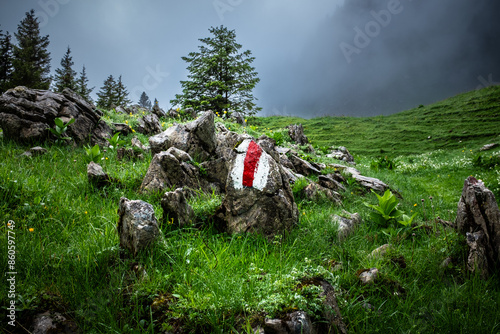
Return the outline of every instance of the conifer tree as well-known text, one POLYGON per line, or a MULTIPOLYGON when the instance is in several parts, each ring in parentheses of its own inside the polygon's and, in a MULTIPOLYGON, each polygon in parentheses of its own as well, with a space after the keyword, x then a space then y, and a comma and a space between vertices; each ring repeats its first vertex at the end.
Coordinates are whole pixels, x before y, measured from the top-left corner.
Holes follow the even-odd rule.
POLYGON ((62 67, 55 70, 56 74, 54 80, 55 78, 55 84, 54 82, 56 92, 62 92, 64 88, 68 88, 76 92, 76 77, 77 73, 73 69, 74 62, 72 60, 70 47, 68 46, 66 53, 62 59, 60 63, 62 67))
POLYGON ((103 85, 100 90, 97 94, 98 97, 97 102, 97 106, 104 109, 111 109, 113 105, 116 105, 117 98, 116 94, 117 84, 113 76, 109 75, 107 79, 105 80, 103 85))
POLYGON ((89 102, 93 102, 93 100, 90 95, 90 94, 94 89, 96 87, 89 88, 88 85, 88 78, 87 78, 85 65, 83 65, 83 67, 79 77, 76 81, 76 90, 75 92, 81 96, 89 102))
POLYGON ((7 89, 11 88, 12 74, 13 69, 12 64, 13 52, 12 50, 11 37, 8 31, 4 36, 2 30, 0 30, 0 94, 7 90, 7 89))
POLYGON ((12 86, 24 85, 31 88, 42 89, 48 89, 51 81, 50 72, 50 54, 47 50, 49 43, 49 36, 40 36, 40 32, 38 18, 36 18, 33 8, 30 12, 26 12, 26 16, 18 26, 18 30, 14 35, 17 40, 17 45, 13 46, 13 63, 12 86))
POLYGON ((125 86, 122 81, 122 76, 120 75, 117 83, 115 92, 116 96, 116 103, 114 103, 118 106, 124 106, 130 104, 131 102, 128 98, 129 93, 128 92, 125 86))
POLYGON ((152 108, 152 104, 149 98, 145 92, 143 92, 140 97, 140 99, 138 103, 139 105, 140 106, 149 110, 152 108))
POLYGON ((176 95, 175 99, 170 102, 183 107, 192 107, 196 110, 205 109, 211 109, 218 112, 231 109, 248 114, 252 114, 261 109, 256 107, 252 90, 260 80, 251 64, 255 58, 251 54, 249 50, 240 53, 239 50, 242 46, 235 41, 236 34, 234 30, 228 30, 225 26, 212 27, 208 30, 214 36, 199 40, 205 45, 199 46, 199 52, 192 52, 186 57, 181 58, 189 64, 187 68, 190 72, 188 76, 189 80, 181 82, 183 93, 176 95))

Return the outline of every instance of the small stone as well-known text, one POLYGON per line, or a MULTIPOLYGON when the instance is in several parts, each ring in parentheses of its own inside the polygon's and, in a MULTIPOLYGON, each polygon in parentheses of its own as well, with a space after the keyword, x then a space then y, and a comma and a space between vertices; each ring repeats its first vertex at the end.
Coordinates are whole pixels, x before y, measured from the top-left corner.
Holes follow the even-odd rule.
POLYGON ((375 249, 371 252, 371 256, 374 257, 383 257, 392 247, 393 246, 389 244, 385 244, 375 249))
POLYGON ((379 272, 380 271, 376 268, 372 268, 362 272, 359 276, 360 281, 364 284, 373 284, 376 280, 378 276, 379 272))
POLYGON ((483 146, 480 150, 481 151, 483 151, 490 150, 499 146, 499 144, 497 143, 490 143, 492 144, 487 144, 483 146))
POLYGON ((167 215, 169 220, 165 222, 169 224, 171 223, 177 226, 184 226, 193 222, 195 217, 192 207, 188 204, 182 188, 178 188, 173 192, 166 192, 163 197, 161 201, 161 205, 163 210, 163 215, 166 219, 167 215))

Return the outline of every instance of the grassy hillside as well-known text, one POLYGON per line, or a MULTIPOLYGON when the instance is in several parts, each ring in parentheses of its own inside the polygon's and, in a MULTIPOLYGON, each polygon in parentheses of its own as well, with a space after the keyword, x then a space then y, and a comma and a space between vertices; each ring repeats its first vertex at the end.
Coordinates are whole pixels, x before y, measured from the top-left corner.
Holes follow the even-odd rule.
POLYGON ((427 106, 422 106, 389 116, 365 117, 361 118, 349 117, 325 117, 310 119, 303 119, 295 117, 272 117, 256 119, 255 125, 268 127, 275 130, 294 123, 302 123, 305 128, 305 132, 313 144, 320 146, 345 146, 354 154, 371 156, 384 155, 394 156, 421 153, 439 149, 452 149, 461 148, 465 146, 476 147, 487 143, 500 141, 500 86, 493 86, 485 89, 465 93, 427 106))
MULTIPOLYGON (((15 222, 17 321, 27 328, 35 315, 50 310, 59 312, 76 323, 83 333, 248 333, 266 317, 279 317, 292 310, 304 309, 316 320, 323 306, 317 290, 302 283, 320 275, 335 287, 343 319, 351 333, 498 333, 500 329, 500 281, 498 272, 486 281, 466 271, 466 241, 455 230, 436 223, 437 216, 453 222, 464 179, 470 175, 482 179, 500 200, 500 149, 479 153, 478 148, 487 142, 500 142, 500 87, 493 87, 461 95, 430 106, 418 108, 391 116, 367 118, 323 118, 307 120, 279 117, 249 119, 246 128, 217 118, 233 131, 247 132, 256 137, 264 133, 284 143, 288 140, 282 128, 291 123, 303 122, 306 132, 316 146, 344 145, 354 152, 358 169, 365 175, 379 178, 400 194, 399 209, 414 217, 413 225, 406 227, 395 221, 382 225, 375 223, 366 204, 377 204, 377 197, 349 179, 341 206, 324 199, 313 201, 304 198, 302 190, 306 183, 303 179, 292 187, 300 213, 299 224, 289 235, 269 241, 257 235, 218 233, 209 218, 222 200, 221 194, 200 194, 189 199, 196 215, 196 225, 181 229, 164 222, 159 194, 139 194, 138 189, 152 159, 118 161, 114 149, 103 148, 100 163, 108 174, 121 182, 99 190, 88 183, 86 172, 88 158, 85 149, 46 144, 47 154, 30 158, 19 157, 28 147, 0 138, 0 245, 7 245, 8 222, 15 222), (149 249, 135 257, 119 249, 116 230, 118 201, 122 197, 141 199, 153 205, 163 237, 149 249), (361 214, 362 223, 352 235, 340 242, 332 215, 342 215, 344 210, 361 214), (359 272, 375 266, 381 274, 375 284, 363 286, 358 277, 359 272), (369 256, 373 250, 386 243, 394 246, 385 256, 369 256), (379 158, 387 156, 395 167, 387 168, 379 158), (451 261, 447 267, 440 266, 446 258, 451 261)), ((8 286, 5 279, 0 281, 0 315, 5 319, 8 286)), ((106 111, 106 119, 137 124, 137 116, 110 113, 106 111)), ((325 163, 337 162, 318 150, 318 156, 300 151, 304 157, 325 163)), ((8 333, 26 333, 19 325, 14 330, 2 319, 0 327, 8 333)), ((0 268, 8 268, 7 256, 0 256, 0 268)), ((162 125, 165 130, 174 121, 163 119, 162 125)), ((137 135, 144 144, 149 140, 146 136, 137 135)), ((132 134, 125 139, 130 144, 132 134)))

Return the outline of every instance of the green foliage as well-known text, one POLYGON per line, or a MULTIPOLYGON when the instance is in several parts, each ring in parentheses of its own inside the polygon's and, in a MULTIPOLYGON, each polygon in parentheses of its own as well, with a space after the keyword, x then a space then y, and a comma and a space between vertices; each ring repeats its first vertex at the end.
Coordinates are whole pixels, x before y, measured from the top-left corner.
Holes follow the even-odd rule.
POLYGON ((11 87, 13 68, 12 62, 13 60, 13 47, 11 43, 11 36, 8 32, 4 35, 0 29, 0 94, 2 93, 11 87))
POLYGON ((216 28, 212 27, 208 30, 214 37, 199 39, 204 45, 199 47, 200 52, 192 52, 186 57, 181 58, 189 64, 187 68, 189 72, 188 81, 180 81, 184 92, 178 95, 170 102, 174 105, 179 105, 183 108, 190 106, 197 110, 211 110, 218 112, 233 110, 250 115, 261 109, 255 106, 252 90, 259 81, 257 74, 251 64, 254 60, 249 50, 239 53, 239 49, 243 47, 235 41, 236 35, 234 30, 230 30, 223 26, 216 28))
POLYGON ((11 87, 20 86, 25 86, 29 88, 42 89, 48 89, 51 81, 50 72, 50 54, 47 50, 49 43, 49 36, 40 36, 39 22, 33 9, 26 13, 26 16, 18 26, 18 30, 14 34, 17 40, 17 45, 14 45, 13 52, 14 57, 12 62, 13 68, 11 87))
POLYGON ((365 203, 366 206, 371 208, 375 211, 369 213, 372 218, 378 226, 388 226, 388 224, 403 215, 403 211, 398 210, 397 207, 399 203, 398 199, 392 193, 388 188, 382 197, 375 192, 372 189, 372 191, 377 197, 379 201, 379 205, 376 205, 365 203))
POLYGON ((113 106, 123 106, 128 104, 131 102, 128 98, 128 92, 125 86, 122 81, 122 76, 120 75, 117 82, 113 76, 114 75, 109 75, 100 90, 97 94, 98 98, 97 102, 97 106, 104 109, 112 109, 113 106))
POLYGON ((500 164, 500 155, 490 154, 483 154, 479 153, 475 155, 474 155, 472 159, 472 163, 475 167, 488 169, 491 168, 497 168, 500 164))
POLYGON ((418 213, 415 213, 411 216, 409 216, 405 214, 402 214, 401 219, 402 217, 402 220, 398 220, 398 224, 399 223, 404 226, 407 227, 411 226, 412 223, 414 218, 417 214, 418 213))
POLYGON ((396 168, 396 163, 394 160, 390 159, 386 156, 383 157, 382 157, 378 160, 372 160, 370 164, 370 167, 375 170, 384 169, 392 170, 396 168))
POLYGON ((118 149, 118 146, 122 146, 126 144, 126 141, 122 140, 120 140, 118 131, 114 136, 110 138, 106 138, 110 145, 109 147, 112 149, 118 149))
POLYGON ((75 119, 72 119, 66 123, 63 122, 61 118, 57 118, 54 120, 55 124, 55 128, 49 128, 48 130, 52 133, 57 137, 56 142, 57 143, 62 143, 68 140, 71 140, 72 138, 64 136, 65 133, 67 129, 67 127, 75 122, 75 119))
POLYGON ((303 177, 296 180, 292 187, 292 190, 294 197, 296 200, 303 199, 304 195, 303 194, 303 190, 308 186, 310 182, 307 178, 303 177))
MULTIPOLYGON (((139 106, 148 110, 149 110, 152 108, 152 104, 147 94, 143 91, 138 102, 138 104, 139 106)), ((155 98, 155 105, 157 105, 157 101, 155 98)))
POLYGON ((92 102, 92 98, 91 98, 90 94, 93 90, 95 87, 90 88, 88 87, 88 83, 89 79, 87 78, 85 65, 83 67, 79 77, 76 82, 76 88, 75 92, 85 99, 89 102, 92 102))
POLYGON ((101 152, 99 147, 97 144, 92 147, 89 146, 89 145, 85 147, 86 155, 87 153, 87 162, 88 162, 92 161, 96 163, 100 160, 102 156, 102 152, 101 152))
POLYGON ((277 131, 272 131, 266 132, 266 135, 271 138, 275 140, 277 146, 281 146, 285 143, 287 142, 291 142, 291 138, 289 137, 288 132, 287 130, 279 130, 277 131))

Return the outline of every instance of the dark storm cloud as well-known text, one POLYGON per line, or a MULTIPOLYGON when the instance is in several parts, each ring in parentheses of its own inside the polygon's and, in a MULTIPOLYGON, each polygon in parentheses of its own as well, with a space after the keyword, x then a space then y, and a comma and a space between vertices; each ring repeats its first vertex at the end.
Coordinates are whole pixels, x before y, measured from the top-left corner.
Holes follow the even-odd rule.
POLYGON ((498 2, 487 0, 399 0, 318 0, 313 2, 293 0, 197 0, 171 1, 95 0, 91 1, 71 0, 11 0, 0 3, 0 29, 15 32, 26 11, 34 8, 42 25, 41 32, 49 35, 53 71, 57 68, 67 46, 71 47, 76 71, 85 65, 95 95, 108 75, 122 76, 135 102, 144 89, 151 99, 158 98, 162 107, 170 107, 169 100, 182 90, 178 81, 187 79, 186 64, 180 59, 200 45, 199 38, 207 37, 210 26, 224 25, 236 31, 237 40, 256 57, 254 64, 261 80, 254 92, 260 106, 264 108, 262 114, 293 114, 308 117, 328 114, 365 115, 390 113, 433 101, 500 80, 498 41, 498 20, 494 17, 499 11, 498 2))

